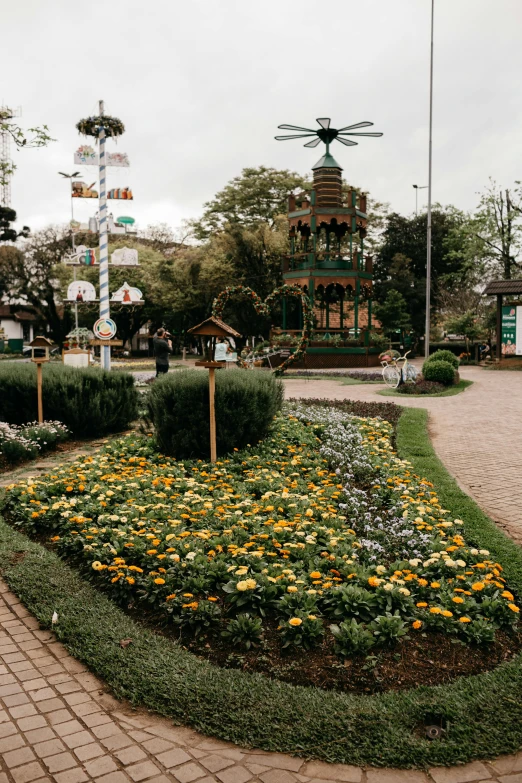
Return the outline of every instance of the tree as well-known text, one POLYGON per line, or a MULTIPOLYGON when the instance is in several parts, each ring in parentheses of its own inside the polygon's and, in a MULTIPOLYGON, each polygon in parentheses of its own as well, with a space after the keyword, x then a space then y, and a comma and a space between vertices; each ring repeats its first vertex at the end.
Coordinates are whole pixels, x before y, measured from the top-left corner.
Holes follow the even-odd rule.
POLYGON ((17 238, 21 237, 25 238, 29 236, 30 231, 29 227, 24 226, 21 232, 18 232, 10 226, 16 221, 16 211, 8 207, 4 207, 0 206, 0 241, 16 242, 17 238))
MULTIPOLYGON (((18 149, 40 147, 45 146, 55 139, 50 138, 48 126, 44 125, 41 127, 29 128, 26 132, 13 120, 13 116, 9 110, 3 109, 0 112, 0 133, 7 132, 18 149)), ((16 165, 10 161, 0 161, 0 187, 6 184, 16 169, 16 165)))
POLYGON ((493 179, 480 198, 479 206, 474 216, 473 227, 474 234, 477 241, 477 249, 490 271, 496 276, 500 275, 505 280, 511 279, 522 267, 522 195, 520 188, 513 190, 499 188, 493 179))
POLYGON ((240 175, 234 178, 210 201, 205 204, 202 219, 191 222, 197 239, 208 239, 214 232, 224 230, 228 227, 252 228, 264 223, 272 226, 276 217, 287 212, 288 195, 297 190, 307 190, 310 186, 310 181, 294 172, 261 166, 257 168, 245 168, 240 175))
POLYGON ((473 311, 467 311, 459 316, 449 319, 446 323, 446 327, 448 331, 455 334, 464 336, 466 343, 466 352, 470 354, 469 347, 469 342, 473 342, 484 334, 484 327, 473 311))
MULTIPOLYGON (((389 290, 398 290, 405 299, 412 326, 417 335, 423 334, 425 319, 426 260, 427 244, 427 214, 408 217, 393 213, 387 216, 385 226, 374 262, 374 287, 375 297, 378 302, 385 302, 389 290)), ((452 206, 444 207, 437 204, 432 213, 432 315, 437 311, 439 285, 450 280, 454 284, 465 279, 470 268, 469 229, 469 217, 452 206)))
POLYGON ((383 303, 376 303, 375 308, 375 313, 376 317, 380 322, 384 332, 387 336, 391 336, 395 332, 405 330, 411 328, 411 323, 405 298, 396 289, 390 289, 383 303))

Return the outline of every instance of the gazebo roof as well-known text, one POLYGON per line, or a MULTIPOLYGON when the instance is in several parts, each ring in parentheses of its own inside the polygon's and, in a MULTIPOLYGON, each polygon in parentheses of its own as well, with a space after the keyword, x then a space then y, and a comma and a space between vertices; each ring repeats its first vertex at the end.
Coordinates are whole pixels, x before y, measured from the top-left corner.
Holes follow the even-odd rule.
POLYGON ((497 295, 501 294, 505 295, 516 294, 522 294, 522 280, 498 280, 488 283, 482 295, 497 295))
POLYGON ((211 316, 210 318, 188 330, 188 333, 199 335, 219 336, 220 337, 230 336, 239 338, 241 335, 231 327, 223 322, 221 319, 211 316))

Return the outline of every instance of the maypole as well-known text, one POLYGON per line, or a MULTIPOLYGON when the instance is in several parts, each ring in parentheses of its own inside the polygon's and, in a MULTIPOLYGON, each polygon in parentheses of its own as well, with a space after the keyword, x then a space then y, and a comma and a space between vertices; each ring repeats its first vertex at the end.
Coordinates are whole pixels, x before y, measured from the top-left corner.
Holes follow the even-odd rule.
MULTIPOLYGON (((98 137, 99 143, 99 272, 100 294, 100 318, 110 318, 110 313, 108 246, 107 217, 106 161, 105 143, 106 139, 105 127, 101 124, 98 137)), ((101 347, 101 365, 104 370, 111 370, 111 349, 109 344, 101 347)), ((99 101, 99 108, 100 117, 104 116, 104 101, 99 101)))

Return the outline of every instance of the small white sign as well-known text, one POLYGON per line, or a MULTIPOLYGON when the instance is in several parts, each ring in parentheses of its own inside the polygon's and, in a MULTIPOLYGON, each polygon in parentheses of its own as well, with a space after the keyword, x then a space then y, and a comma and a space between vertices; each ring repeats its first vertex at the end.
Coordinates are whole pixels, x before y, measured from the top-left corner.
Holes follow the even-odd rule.
POLYGON ((124 247, 116 250, 112 253, 111 257, 111 261, 113 265, 123 265, 127 266, 134 265, 138 265, 138 251, 135 249, 124 247))
POLYGON ((131 304, 143 301, 143 295, 139 288, 131 286, 126 282, 111 296, 111 301, 115 302, 119 302, 123 304, 131 304))
POLYGON ((67 298, 69 301, 88 302, 96 301, 96 292, 93 284, 87 281, 77 280, 69 284, 67 292, 67 298))

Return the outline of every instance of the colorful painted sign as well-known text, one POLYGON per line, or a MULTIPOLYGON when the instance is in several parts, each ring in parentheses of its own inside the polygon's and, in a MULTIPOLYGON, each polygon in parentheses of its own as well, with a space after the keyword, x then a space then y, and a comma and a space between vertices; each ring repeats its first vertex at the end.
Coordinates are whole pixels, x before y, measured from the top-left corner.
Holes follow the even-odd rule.
POLYGON ((69 284, 67 292, 67 301, 84 302, 92 302, 96 301, 96 292, 93 284, 87 281, 77 280, 69 284))
POLYGON ((501 332, 501 338, 502 342, 501 351, 502 356, 510 357, 508 356, 522 355, 522 306, 515 306, 510 305, 502 307, 501 332))
POLYGON ((98 198, 98 191, 93 189, 95 182, 88 186, 87 186, 85 182, 79 181, 72 181, 72 198, 98 198))
POLYGON ((76 249, 74 253, 64 257, 63 262, 67 264, 77 264, 79 263, 88 266, 92 266, 96 264, 96 260, 95 249, 80 245, 76 249))
POLYGON ((139 288, 131 286, 126 282, 111 296, 111 301, 129 305, 144 301, 143 300, 143 295, 139 288))
POLYGON ((115 188, 108 191, 107 196, 108 199, 133 200, 133 195, 131 189, 127 187, 125 188, 115 188))
POLYGON ((114 265, 120 265, 127 266, 138 265, 138 250, 130 248, 123 247, 114 251, 111 255, 111 263, 114 265))
POLYGON ((112 318, 104 317, 97 320, 93 327, 94 336, 102 340, 110 340, 116 335, 117 327, 112 318))
MULTIPOLYGON (((77 165, 99 165, 99 160, 98 155, 94 149, 94 148, 89 145, 81 145, 74 154, 74 163, 77 165)), ((106 154, 106 166, 123 167, 130 167, 130 162, 127 153, 116 152, 106 154)))

